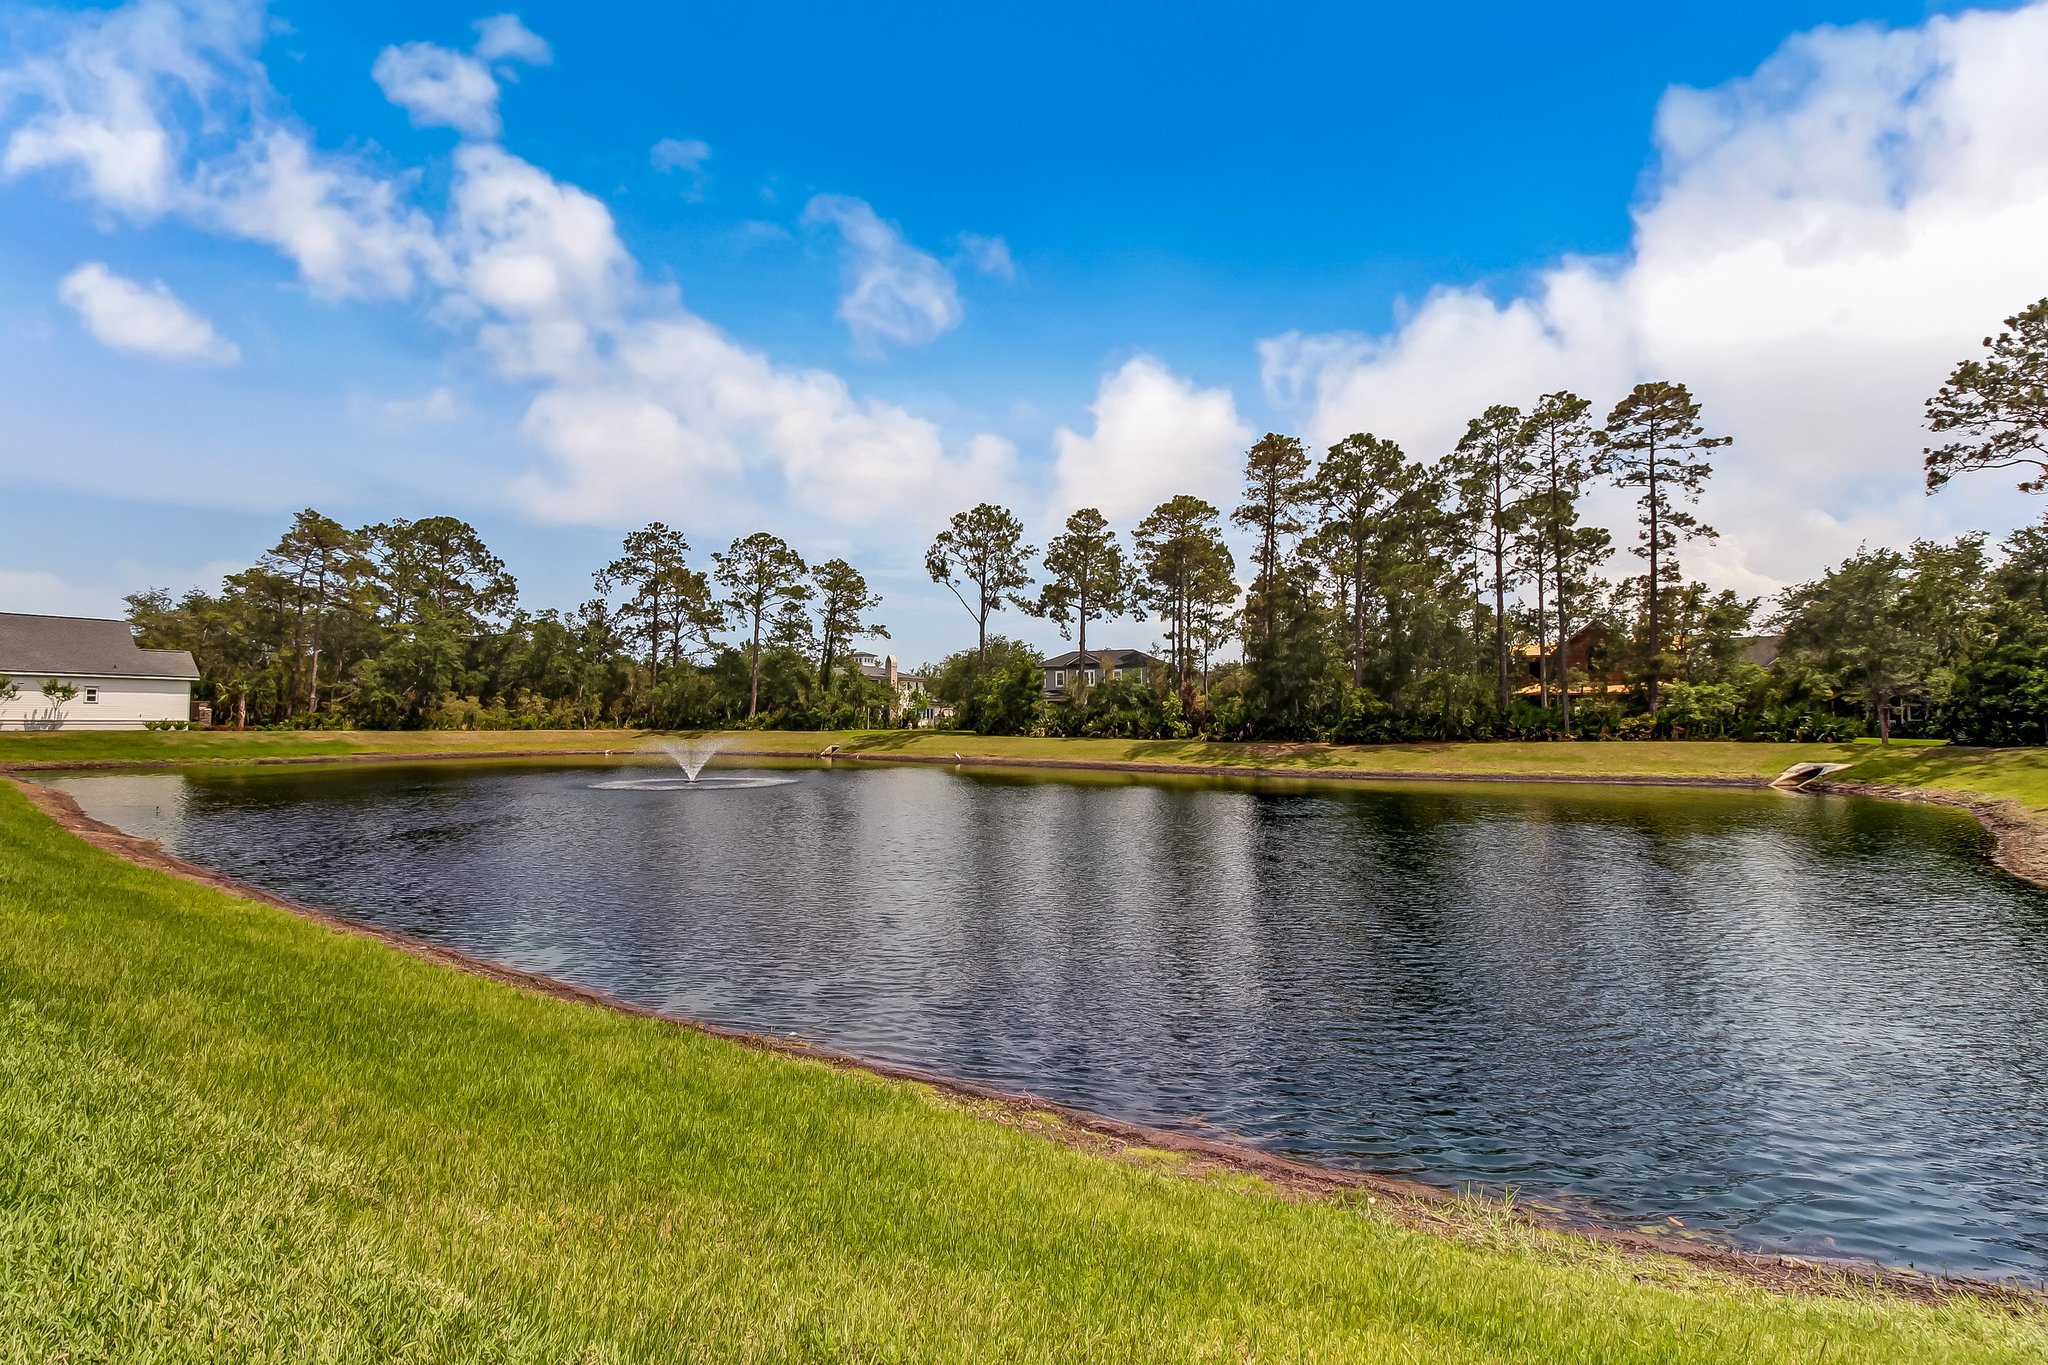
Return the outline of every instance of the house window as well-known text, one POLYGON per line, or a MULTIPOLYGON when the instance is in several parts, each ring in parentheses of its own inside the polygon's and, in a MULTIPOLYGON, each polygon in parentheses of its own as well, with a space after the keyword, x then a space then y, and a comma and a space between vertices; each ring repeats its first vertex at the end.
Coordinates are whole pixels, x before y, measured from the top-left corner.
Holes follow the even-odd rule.
POLYGON ((98 704, 98 690, 97 686, 85 686, 83 690, 83 703, 88 704, 98 704))
POLYGON ((1057 688, 1063 688, 1066 684, 1066 676, 1064 670, 1058 670, 1053 673, 1053 685, 1057 688))
POLYGON ((1098 670, 1092 668, 1085 671, 1088 683, 1092 684, 1098 681, 1098 670))

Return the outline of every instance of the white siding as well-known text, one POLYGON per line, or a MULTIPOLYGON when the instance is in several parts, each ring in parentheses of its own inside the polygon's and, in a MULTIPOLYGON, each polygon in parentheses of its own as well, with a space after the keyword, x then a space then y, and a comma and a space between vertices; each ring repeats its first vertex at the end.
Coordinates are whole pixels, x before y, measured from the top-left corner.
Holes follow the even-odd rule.
POLYGON ((79 694, 58 710, 41 691, 42 678, 15 675, 12 679, 20 694, 11 701, 0 702, 0 729, 57 729, 66 730, 141 729, 148 720, 185 721, 191 717, 191 682, 175 680, 65 676, 61 680, 79 688, 79 694), (86 688, 96 689, 97 702, 87 703, 86 688))

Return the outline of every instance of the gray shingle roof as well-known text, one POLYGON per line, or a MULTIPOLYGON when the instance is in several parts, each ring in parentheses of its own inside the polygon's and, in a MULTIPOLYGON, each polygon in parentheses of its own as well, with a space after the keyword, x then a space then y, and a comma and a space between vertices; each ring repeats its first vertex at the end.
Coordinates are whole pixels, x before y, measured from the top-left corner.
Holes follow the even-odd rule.
POLYGON ((124 621, 74 617, 0 613, 0 673, 41 677, 125 677, 197 681, 200 676, 188 651, 144 650, 136 645, 129 625, 124 621))
MULTIPOLYGON (((1105 668, 1125 668, 1157 665, 1164 662, 1140 650, 1128 649, 1089 650, 1086 657, 1089 662, 1105 668)), ((1081 665, 1084 657, 1079 651, 1069 651, 1058 656, 1042 659, 1039 668, 1073 668, 1081 665)))

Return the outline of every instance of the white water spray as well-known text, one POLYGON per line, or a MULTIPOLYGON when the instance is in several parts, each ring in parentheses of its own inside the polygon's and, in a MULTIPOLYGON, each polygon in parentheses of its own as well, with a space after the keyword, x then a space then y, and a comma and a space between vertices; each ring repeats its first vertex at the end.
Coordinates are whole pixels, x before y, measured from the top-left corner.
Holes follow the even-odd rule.
POLYGON ((657 739, 653 741, 654 746, 669 756, 683 772, 690 782, 695 783, 704 767, 715 754, 730 743, 730 737, 721 736, 683 739, 657 739))

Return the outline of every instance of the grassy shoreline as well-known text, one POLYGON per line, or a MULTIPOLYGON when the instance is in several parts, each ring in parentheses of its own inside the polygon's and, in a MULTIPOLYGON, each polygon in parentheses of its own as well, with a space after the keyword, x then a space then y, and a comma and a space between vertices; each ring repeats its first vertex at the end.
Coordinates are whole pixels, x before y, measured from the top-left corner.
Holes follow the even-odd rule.
MULTIPOLYGON (((1724 741, 1570 742, 1444 742, 1354 746, 978 736, 964 733, 877 730, 824 732, 723 731, 735 754, 814 756, 831 745, 850 758, 978 761, 1145 770, 1233 771, 1401 779, 1765 783, 1798 762, 1849 764, 1830 778, 1832 786, 1893 795, 1913 789, 2010 806, 2027 816, 2048 818, 2048 749, 1988 750, 1903 741, 1886 748, 1868 740, 1844 744, 1777 744, 1724 741)), ((659 733, 633 730, 564 731, 76 732, 0 734, 0 768, 29 772, 72 767, 243 764, 326 760, 618 754, 652 749, 659 733)))
POLYGON ((1968 1302, 1933 1307, 1886 1297, 1789 1297, 1669 1262, 1632 1260, 1576 1240, 1503 1227, 1492 1239, 1432 1237, 1366 1205, 1288 1200, 1250 1180, 1191 1178, 1150 1154, 1111 1160, 989 1122, 941 1095, 467 977, 287 914, 119 861, 59 830, 11 788, 0 789, 0 1191, 0 1310, 10 1358, 650 1359, 864 1359, 2003 1360, 2048 1350, 2048 1321, 1968 1302))
MULTIPOLYGON (((1001 759, 1233 768, 1283 768, 1303 774, 1367 772, 1420 777, 1451 776, 1653 778, 1662 777, 1767 780, 1797 762, 1855 762, 1874 753, 1874 746, 1859 744, 1766 744, 1692 741, 1623 743, 1453 742, 1349 746, 1154 740, 1054 739, 890 730, 817 732, 748 730, 722 732, 732 748, 760 754, 815 755, 828 746, 862 757, 1001 759)), ((625 730, 580 731, 72 732, 0 734, 0 766, 30 771, 58 764, 248 762, 299 758, 586 753, 651 749, 656 732, 625 730)))

